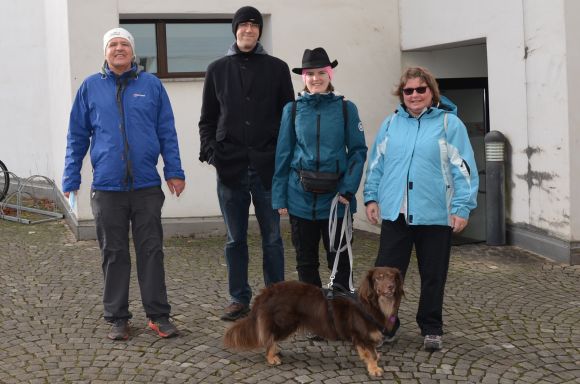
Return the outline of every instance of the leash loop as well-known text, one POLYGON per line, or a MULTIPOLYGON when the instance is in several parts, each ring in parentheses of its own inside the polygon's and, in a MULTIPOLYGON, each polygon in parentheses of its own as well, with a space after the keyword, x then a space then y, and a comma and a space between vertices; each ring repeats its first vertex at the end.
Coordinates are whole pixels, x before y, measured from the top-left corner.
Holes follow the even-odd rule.
POLYGON ((345 213, 343 218, 340 232, 340 236, 337 249, 335 249, 335 243, 338 226, 338 207, 340 194, 337 193, 333 199, 331 205, 329 220, 329 243, 330 252, 336 252, 334 263, 330 278, 330 283, 326 286, 331 290, 337 271, 339 258, 344 251, 347 251, 350 264, 349 285, 349 289, 351 293, 355 292, 352 279, 353 259, 352 246, 351 248, 352 238, 352 214, 350 211, 350 203, 344 204, 345 213))

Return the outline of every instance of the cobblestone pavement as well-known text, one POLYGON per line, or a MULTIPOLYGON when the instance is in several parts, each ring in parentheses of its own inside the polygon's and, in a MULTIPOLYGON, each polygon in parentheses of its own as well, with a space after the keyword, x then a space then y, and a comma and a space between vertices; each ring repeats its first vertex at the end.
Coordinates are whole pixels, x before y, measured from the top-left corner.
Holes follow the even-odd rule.
MULTIPOLYGON (((227 324, 218 319, 227 302, 226 271, 222 257, 223 238, 176 238, 165 241, 167 283, 175 321, 181 331, 179 338, 162 340, 147 328, 140 301, 136 276, 132 276, 130 307, 134 314, 129 342, 114 342, 105 338, 108 327, 101 318, 102 280, 98 247, 95 241, 76 242, 62 221, 29 226, 0 220, 0 320, 2 336, 0 340, 0 383, 360 383, 373 382, 392 383, 580 383, 580 268, 555 264, 513 247, 490 247, 479 245, 454 246, 446 293, 444 350, 431 353, 422 350, 422 341, 414 317, 418 300, 418 278, 415 260, 408 273, 401 313, 402 326, 398 341, 382 348, 381 365, 386 370, 383 378, 371 379, 349 343, 310 341, 300 334, 282 343, 283 364, 276 367, 267 366, 262 351, 234 353, 222 348, 222 335, 227 324)), ((355 236, 355 283, 373 263, 378 243, 377 235, 357 232, 355 236)), ((262 286, 259 236, 251 236, 250 243, 252 258, 250 274, 252 286, 257 290, 262 286)), ((293 249, 286 238, 286 279, 296 279, 293 249)))

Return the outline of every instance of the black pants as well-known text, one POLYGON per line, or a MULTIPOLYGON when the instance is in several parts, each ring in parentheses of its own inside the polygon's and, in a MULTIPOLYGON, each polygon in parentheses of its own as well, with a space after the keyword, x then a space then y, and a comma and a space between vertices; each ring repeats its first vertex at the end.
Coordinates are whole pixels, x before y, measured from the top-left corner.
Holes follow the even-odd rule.
MULTIPOLYGON (((321 237, 326 251, 327 264, 330 271, 332 270, 336 254, 335 252, 329 252, 330 246, 330 242, 328 230, 328 220, 309 220, 290 215, 292 242, 296 252, 297 270, 300 281, 312 284, 321 287, 322 285, 319 272, 319 245, 321 237)), ((346 250, 341 252, 334 283, 341 285, 344 289, 349 289, 349 281, 351 274, 348 252, 346 250)), ((338 248, 340 232, 335 237, 335 249, 338 248)), ((339 231, 342 224, 342 219, 338 219, 337 227, 339 231)))
POLYGON ((129 250, 129 228, 131 228, 136 254, 137 273, 143 306, 148 317, 153 318, 169 315, 171 308, 168 302, 165 281, 163 243, 163 232, 161 224, 161 210, 165 198, 160 186, 127 192, 91 191, 91 205, 95 219, 97 234, 102 256, 102 267, 104 278, 103 302, 105 320, 112 321, 119 318, 131 318, 132 314, 129 310, 129 289, 131 266, 129 250))
POLYGON ((383 266, 396 267, 405 275, 410 261, 413 245, 415 246, 421 283, 420 298, 416 320, 421 330, 421 335, 443 335, 442 311, 445 285, 447 277, 450 256, 452 229, 448 226, 438 225, 407 225, 403 214, 401 214, 396 221, 382 220, 380 246, 375 266, 383 266))

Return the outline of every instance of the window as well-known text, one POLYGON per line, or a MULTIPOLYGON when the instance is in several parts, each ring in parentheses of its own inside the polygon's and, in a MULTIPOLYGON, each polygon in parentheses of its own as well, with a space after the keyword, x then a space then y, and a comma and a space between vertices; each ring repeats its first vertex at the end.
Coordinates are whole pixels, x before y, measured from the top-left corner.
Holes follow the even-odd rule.
POLYGON ((131 32, 135 39, 136 51, 138 62, 148 72, 153 73, 162 78, 204 77, 207 65, 218 58, 223 57, 235 39, 231 29, 231 19, 200 19, 198 20, 120 20, 120 26, 131 32))

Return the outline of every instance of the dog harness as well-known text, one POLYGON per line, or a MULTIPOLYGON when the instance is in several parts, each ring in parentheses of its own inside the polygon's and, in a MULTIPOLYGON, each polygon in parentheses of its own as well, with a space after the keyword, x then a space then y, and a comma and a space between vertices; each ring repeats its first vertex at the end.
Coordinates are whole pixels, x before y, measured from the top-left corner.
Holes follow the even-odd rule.
POLYGON ((394 336, 400 325, 400 322, 397 316, 393 315, 387 319, 388 323, 396 325, 390 331, 365 310, 360 301, 358 295, 354 292, 350 292, 343 287, 339 283, 334 283, 335 289, 321 288, 327 301, 327 310, 332 324, 334 325, 334 312, 329 300, 333 300, 337 298, 344 298, 352 302, 361 312, 364 318, 375 325, 380 331, 384 337, 389 338, 394 336))

